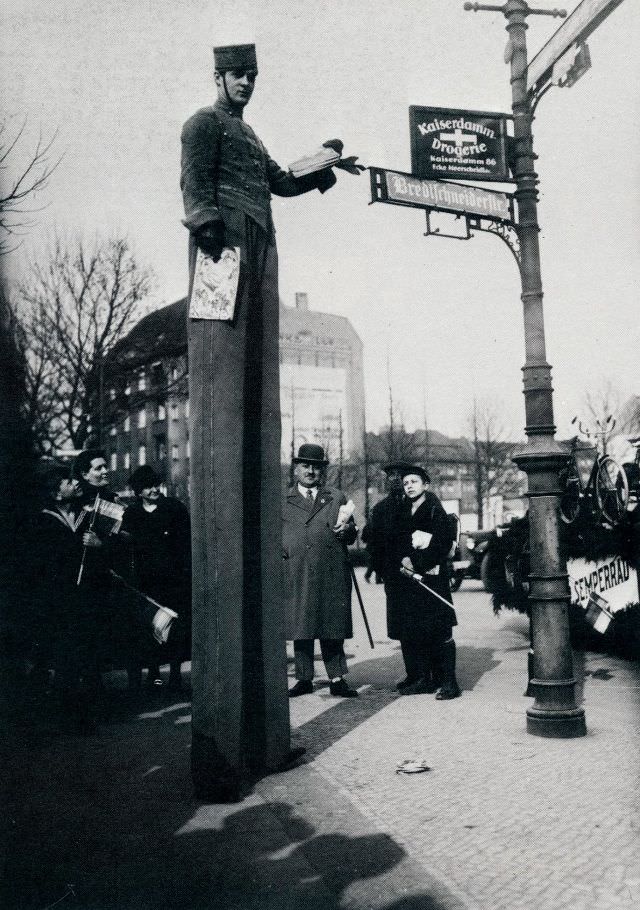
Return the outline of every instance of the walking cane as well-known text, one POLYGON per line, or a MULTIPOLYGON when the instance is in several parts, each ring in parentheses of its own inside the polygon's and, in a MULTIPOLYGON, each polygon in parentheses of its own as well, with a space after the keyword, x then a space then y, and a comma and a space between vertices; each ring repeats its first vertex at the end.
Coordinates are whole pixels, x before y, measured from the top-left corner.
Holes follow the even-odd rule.
POLYGON ((452 607, 452 604, 439 594, 428 586, 423 580, 422 576, 418 573, 415 573, 403 566, 399 569, 401 574, 413 580, 427 591, 438 599, 448 607, 452 607))
MULTIPOLYGON (((88 530, 92 530, 94 526, 99 506, 100 500, 99 494, 97 493, 88 530)), ((83 549, 82 558, 77 578, 76 585, 79 586, 82 578, 86 555, 88 548, 86 544, 83 549)))
POLYGON ((372 649, 374 649, 374 644, 364 606, 360 590, 357 581, 353 565, 350 564, 351 575, 354 586, 361 610, 369 642, 372 649))

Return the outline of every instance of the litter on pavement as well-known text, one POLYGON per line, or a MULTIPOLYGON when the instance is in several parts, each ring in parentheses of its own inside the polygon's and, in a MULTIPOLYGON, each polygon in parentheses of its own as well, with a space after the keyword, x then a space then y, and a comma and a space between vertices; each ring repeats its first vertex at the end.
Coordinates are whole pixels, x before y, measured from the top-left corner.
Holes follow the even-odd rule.
POLYGON ((416 759, 408 759, 400 762, 396 767, 396 773, 412 774, 431 770, 431 768, 427 765, 425 761, 416 759))

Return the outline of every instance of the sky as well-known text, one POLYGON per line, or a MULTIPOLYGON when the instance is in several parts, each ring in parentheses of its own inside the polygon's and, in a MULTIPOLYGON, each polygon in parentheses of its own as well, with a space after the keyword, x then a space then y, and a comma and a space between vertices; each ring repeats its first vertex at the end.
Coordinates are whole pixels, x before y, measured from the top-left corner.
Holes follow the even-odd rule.
MULTIPOLYGON (((55 136, 55 152, 64 157, 38 201, 39 210, 28 235, 9 261, 9 275, 17 281, 32 256, 43 256, 52 232, 127 236, 141 264, 154 268, 156 280, 151 309, 184 297, 187 288, 186 231, 183 226, 179 171, 181 125, 196 109, 213 102, 212 46, 256 41, 260 73, 246 117, 277 161, 284 166, 333 137, 343 138, 346 154, 357 154, 364 164, 410 172, 409 104, 510 113, 509 71, 502 58, 507 37, 502 14, 464 12, 462 0, 326 0, 321 4, 307 0, 84 0, 5 0, 0 16, 2 107, 9 128, 27 123, 15 160, 26 154, 39 135, 55 136)), ((363 341, 368 428, 375 430, 388 422, 388 366, 395 406, 409 430, 425 425, 454 436, 466 433, 473 397, 492 403, 512 437, 522 437, 524 339, 518 268, 505 244, 485 233, 466 241, 424 237, 424 212, 371 202, 369 179, 339 172, 337 186, 327 193, 273 201, 280 260, 280 290, 283 303, 293 306, 295 291, 306 291, 311 308, 347 316, 363 341)), ((638 153, 640 2, 625 0, 588 40, 593 67, 570 89, 551 88, 540 103, 533 128, 540 184, 539 213, 547 356, 553 368, 555 414, 559 437, 570 436, 570 419, 583 410, 584 396, 610 382, 623 399, 640 393, 638 291, 640 280, 640 178, 638 153)), ((529 17, 528 43, 530 59, 558 27, 561 19, 529 17)))

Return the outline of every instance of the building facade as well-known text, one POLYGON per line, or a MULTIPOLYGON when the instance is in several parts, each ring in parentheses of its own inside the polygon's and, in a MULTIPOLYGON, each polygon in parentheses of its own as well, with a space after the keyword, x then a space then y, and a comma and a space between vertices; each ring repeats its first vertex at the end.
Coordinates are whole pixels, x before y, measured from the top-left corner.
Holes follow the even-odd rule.
MULTIPOLYGON (((115 348, 105 370, 101 425, 95 428, 106 453, 115 487, 125 489, 130 473, 140 465, 149 463, 164 477, 169 491, 184 500, 188 497, 190 457, 187 344, 187 301, 183 299, 145 316, 115 348)), ((364 395, 362 343, 346 317, 309 310, 307 294, 298 293, 295 307, 280 306, 280 356, 283 465, 290 463, 291 455, 304 442, 317 442, 324 445, 332 461, 357 459, 362 453, 364 427, 364 395)))

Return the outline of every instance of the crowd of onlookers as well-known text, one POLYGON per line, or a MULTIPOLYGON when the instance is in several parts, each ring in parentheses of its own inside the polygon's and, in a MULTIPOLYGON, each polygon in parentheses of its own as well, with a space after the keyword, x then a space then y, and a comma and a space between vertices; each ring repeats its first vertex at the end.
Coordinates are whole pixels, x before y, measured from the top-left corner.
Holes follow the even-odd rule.
POLYGON ((135 469, 129 481, 133 496, 129 504, 120 503, 110 486, 108 468, 104 453, 97 448, 81 452, 71 467, 47 460, 37 475, 38 500, 32 515, 25 520, 21 544, 21 606, 14 634, 14 651, 30 665, 32 678, 53 679, 51 695, 65 723, 79 729, 91 729, 95 722, 94 711, 103 687, 102 672, 110 667, 127 669, 129 692, 140 692, 145 667, 147 684, 154 688, 167 687, 176 692, 182 690, 181 663, 190 657, 191 566, 189 513, 182 503, 161 493, 161 479, 149 465, 135 469), (161 676, 160 665, 170 664, 168 681, 161 676))
MULTIPOLYGON (((162 479, 150 465, 139 466, 129 478, 130 494, 125 498, 112 490, 104 451, 89 448, 78 455, 71 467, 47 459, 37 477, 38 501, 26 523, 21 543, 21 609, 14 630, 14 653, 29 667, 31 680, 46 679, 62 722, 78 730, 92 730, 103 687, 102 674, 105 669, 126 669, 129 693, 139 694, 144 683, 155 691, 189 694, 182 678, 182 664, 191 654, 191 538, 189 512, 183 503, 162 493, 162 479), (168 678, 159 671, 168 664, 168 678)), ((455 698, 460 693, 455 675, 455 644, 451 633, 456 622, 445 564, 452 542, 445 511, 429 488, 429 473, 417 464, 393 463, 385 466, 388 496, 373 508, 362 534, 371 567, 386 587, 388 637, 399 640, 407 674, 397 687, 401 694, 435 694, 438 699, 455 698)), ((351 597, 353 573, 346 548, 358 538, 352 504, 341 491, 326 485, 327 460, 321 445, 303 444, 294 460, 294 483, 283 502, 283 611, 288 639, 292 641, 296 682, 288 695, 295 697, 313 692, 314 640, 319 641, 333 697, 355 697, 359 693, 348 685, 344 640, 352 636, 351 597)))

